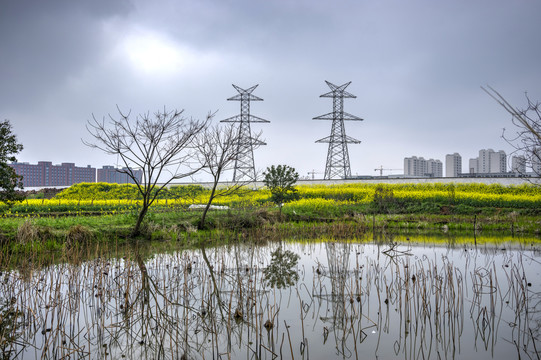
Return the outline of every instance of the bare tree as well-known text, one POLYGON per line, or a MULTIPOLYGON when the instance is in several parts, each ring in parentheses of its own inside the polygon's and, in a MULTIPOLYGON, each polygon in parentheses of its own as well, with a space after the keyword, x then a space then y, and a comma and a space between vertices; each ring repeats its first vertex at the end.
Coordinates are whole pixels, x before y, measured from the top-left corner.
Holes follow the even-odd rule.
POLYGON ((514 153, 521 156, 526 165, 531 166, 534 176, 541 177, 541 103, 532 101, 526 93, 527 107, 522 110, 513 106, 499 93, 488 85, 487 88, 482 87, 482 89, 507 111, 512 117, 512 122, 516 129, 516 133, 511 136, 507 135, 504 130, 502 136, 514 149, 514 153))
POLYGON ((246 140, 241 136, 239 130, 232 124, 222 126, 218 125, 209 126, 197 136, 194 147, 198 158, 203 170, 211 175, 213 184, 209 198, 202 215, 199 225, 200 229, 204 227, 207 213, 210 208, 213 201, 217 197, 230 195, 241 190, 249 181, 236 181, 222 187, 218 187, 219 182, 224 172, 232 169, 244 146, 243 141, 251 141, 253 146, 257 147, 260 142, 259 139, 261 135, 257 134, 250 139, 246 140))
POLYGON ((119 117, 108 116, 109 120, 106 124, 105 118, 100 121, 93 116, 93 121, 88 121, 87 129, 94 140, 93 142, 82 141, 88 146, 99 149, 108 154, 115 155, 119 157, 125 168, 119 171, 125 173, 136 185, 143 199, 137 220, 131 235, 136 237, 140 232, 140 227, 145 216, 161 190, 173 181, 192 175, 200 169, 190 166, 190 159, 194 157, 192 145, 196 137, 207 125, 208 121, 212 115, 208 115, 206 121, 200 121, 186 118, 182 116, 183 111, 174 110, 170 111, 165 110, 155 112, 151 117, 149 113, 138 115, 134 120, 130 118, 130 113, 125 114, 118 107, 119 117), (134 172, 138 169, 142 170, 142 180, 138 178, 134 172))

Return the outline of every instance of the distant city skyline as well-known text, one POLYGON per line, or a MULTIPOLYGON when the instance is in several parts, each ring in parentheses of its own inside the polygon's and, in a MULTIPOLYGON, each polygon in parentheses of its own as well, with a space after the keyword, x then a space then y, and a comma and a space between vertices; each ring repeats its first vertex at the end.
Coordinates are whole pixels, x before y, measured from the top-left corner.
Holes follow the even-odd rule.
MULTIPOLYGON (((253 2, 246 0, 227 2, 216 0, 169 0, 19 1, 3 1, 0 13, 0 119, 9 119, 24 150, 18 156, 18 160, 34 163, 46 158, 55 163, 119 164, 116 158, 85 146, 80 139, 90 140, 85 124, 93 115, 100 119, 118 115, 117 107, 134 115, 166 109, 184 109, 186 118, 204 119, 209 112, 216 112, 214 123, 238 112, 238 104, 227 101, 233 83, 243 88, 258 84, 257 95, 266 100, 258 104, 256 114, 273 122, 259 129, 267 145, 254 151, 255 171, 264 171, 269 165, 286 164, 295 168, 302 177, 313 171, 324 173, 328 148, 314 142, 329 133, 329 123, 313 121, 315 115, 329 113, 329 103, 319 98, 328 89, 325 80, 339 85, 352 81, 348 88, 358 98, 347 103, 346 112, 362 116, 364 122, 345 124, 347 135, 362 142, 349 148, 351 175, 379 175, 378 168, 398 169, 403 167, 403 158, 412 154, 426 154, 427 158, 442 159, 451 152, 459 152, 465 160, 475 157, 479 148, 501 149, 510 154, 512 149, 501 137, 503 127, 511 135, 513 131, 510 116, 479 87, 490 84, 518 108, 526 105, 525 90, 533 100, 541 100, 538 35, 541 31, 541 2, 494 0, 467 1, 393 0, 383 2, 374 0, 334 2, 315 0, 253 2)), ((195 180, 205 180, 205 174, 195 175, 195 180)))
POLYGON ((70 186, 74 184, 86 182, 92 183, 99 182, 125 184, 135 184, 134 180, 126 174, 126 171, 130 171, 140 184, 143 176, 142 170, 136 169, 131 170, 126 167, 117 167, 105 165, 98 169, 90 165, 82 166, 78 166, 74 163, 68 163, 54 164, 49 161, 38 161, 35 165, 28 162, 14 162, 8 165, 12 167, 19 176, 23 176, 22 182, 24 187, 45 187, 70 186))
MULTIPOLYGON (((522 156, 513 155, 509 158, 503 150, 495 151, 491 149, 480 149, 476 158, 469 158, 467 167, 463 168, 463 159, 459 153, 447 154, 444 161, 432 158, 426 159, 422 156, 412 156, 403 158, 404 167, 400 173, 396 173, 397 169, 376 168, 379 174, 352 175, 352 178, 361 177, 383 177, 387 176, 398 177, 424 178, 461 177, 472 175, 479 175, 496 176, 504 174, 520 176, 530 173, 533 166, 541 167, 541 164, 527 164, 522 156), (393 170, 393 173, 382 174, 384 170, 393 170)), ((77 166, 73 163, 54 164, 49 161, 39 161, 35 164, 20 161, 9 164, 15 169, 17 174, 24 176, 23 183, 25 187, 66 186, 82 182, 135 183, 132 179, 127 176, 125 170, 129 168, 109 165, 103 165, 99 170, 89 165, 85 167, 77 166)), ((300 179, 313 179, 320 180, 324 178, 323 173, 314 171, 305 176, 301 176, 300 179)), ((133 174, 141 183, 143 175, 142 170, 134 169, 133 174)), ((230 179, 225 179, 221 181, 230 181, 230 179)), ((207 181, 203 179, 194 181, 207 181)), ((191 182, 188 180, 181 183, 191 182)))
POLYGON ((467 167, 463 168, 463 160, 461 154, 456 152, 445 156, 445 175, 443 175, 443 165, 439 159, 425 159, 421 156, 413 156, 404 158, 404 176, 427 177, 453 177, 466 176, 470 174, 493 176, 499 174, 504 174, 515 173, 518 177, 529 173, 533 173, 534 168, 541 166, 541 164, 528 164, 523 156, 512 153, 509 157, 504 150, 495 151, 492 149, 480 149, 477 157, 468 159, 467 167))

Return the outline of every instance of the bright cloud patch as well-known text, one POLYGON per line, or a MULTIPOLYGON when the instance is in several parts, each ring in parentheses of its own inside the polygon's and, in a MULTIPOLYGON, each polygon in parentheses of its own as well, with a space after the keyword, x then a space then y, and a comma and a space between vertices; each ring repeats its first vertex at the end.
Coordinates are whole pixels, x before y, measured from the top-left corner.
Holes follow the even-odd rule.
POLYGON ((136 69, 145 73, 160 74, 164 74, 175 73, 180 71, 195 60, 196 56, 189 50, 181 47, 169 40, 154 34, 137 34, 127 38, 123 45, 123 48, 132 66, 136 69))

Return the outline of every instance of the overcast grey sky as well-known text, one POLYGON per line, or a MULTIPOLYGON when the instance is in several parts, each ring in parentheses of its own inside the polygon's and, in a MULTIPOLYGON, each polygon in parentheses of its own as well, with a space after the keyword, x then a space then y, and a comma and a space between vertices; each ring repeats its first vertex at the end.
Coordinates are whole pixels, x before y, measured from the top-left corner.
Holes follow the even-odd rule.
POLYGON ((519 107, 525 106, 525 90, 532 98, 541 100, 541 20, 541 1, 535 0, 421 0, 305 0, 301 1, 213 0, 117 0, 50 0, 46 1, 0 0, 0 119, 9 119, 24 149, 18 157, 19 161, 75 162, 78 166, 115 164, 117 159, 86 147, 80 140, 89 138, 85 125, 94 113, 98 117, 116 113, 116 105, 135 114, 165 108, 183 109, 188 117, 203 118, 210 111, 217 111, 216 121, 239 113, 239 102, 225 100, 237 93, 231 84, 246 88, 259 84, 254 93, 265 101, 252 103, 252 114, 270 120, 271 124, 254 124, 253 130, 262 130, 267 145, 255 151, 256 168, 263 170, 273 164, 289 164, 303 176, 313 169, 324 172, 328 145, 314 142, 329 135, 331 122, 311 120, 332 110, 332 100, 318 96, 329 91, 325 79, 337 85, 352 81, 347 90, 358 97, 345 100, 345 111, 365 119, 361 122, 346 122, 347 135, 362 140, 362 144, 349 146, 352 174, 376 175, 375 168, 402 169, 404 157, 413 155, 444 160, 445 154, 459 152, 463 158, 463 166, 483 148, 512 150, 501 138, 502 127, 512 128, 509 117, 479 86, 490 85, 519 107))

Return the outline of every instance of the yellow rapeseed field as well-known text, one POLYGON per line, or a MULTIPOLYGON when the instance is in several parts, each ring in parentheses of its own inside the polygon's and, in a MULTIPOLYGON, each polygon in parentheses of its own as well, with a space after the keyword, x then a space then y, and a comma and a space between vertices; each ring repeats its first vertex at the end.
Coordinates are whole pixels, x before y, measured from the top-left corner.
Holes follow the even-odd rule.
MULTIPOLYGON (((527 209, 541 209, 541 187, 529 185, 510 186, 475 184, 399 184, 385 185, 353 183, 337 185, 307 185, 297 186, 298 199, 285 205, 284 208, 292 211, 307 210, 320 212, 331 211, 343 207, 365 207, 374 202, 375 197, 379 196, 386 201, 403 205, 424 203, 444 205, 465 205, 473 207, 489 207, 527 209)), ((77 184, 65 190, 52 199, 28 199, 16 205, 10 210, 3 211, 11 216, 16 213, 24 214, 33 213, 59 212, 98 211, 106 212, 135 210, 140 204, 136 187, 132 185, 99 184, 77 184)), ((184 187, 180 186, 165 190, 154 202, 152 206, 172 209, 185 208, 192 204, 204 204, 208 201, 209 190, 196 186, 184 187)), ((252 208, 273 205, 270 201, 270 192, 266 189, 243 189, 243 191, 230 195, 216 198, 212 204, 240 208, 252 208)))

